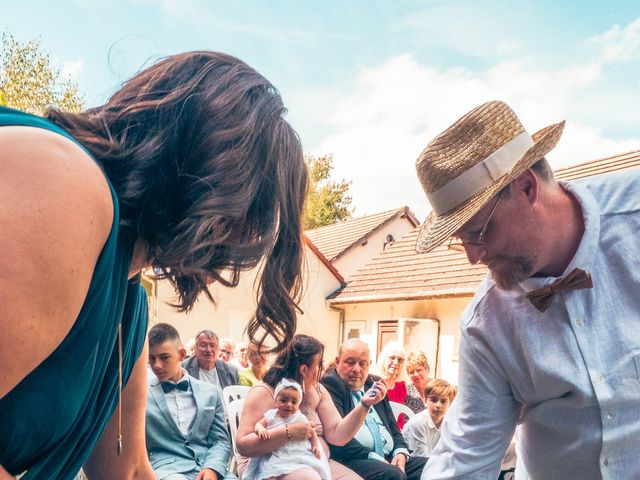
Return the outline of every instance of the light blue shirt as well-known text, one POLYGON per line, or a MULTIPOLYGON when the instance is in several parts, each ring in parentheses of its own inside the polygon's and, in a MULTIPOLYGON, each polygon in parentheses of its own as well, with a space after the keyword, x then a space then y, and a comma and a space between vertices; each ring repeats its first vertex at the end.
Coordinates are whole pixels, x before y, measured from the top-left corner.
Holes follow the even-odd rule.
MULTIPOLYGON (((391 435, 380 418, 375 408, 370 407, 368 415, 372 417, 378 426, 383 442, 383 450, 386 455, 392 454, 392 457, 400 453, 404 454, 408 457, 410 452, 405 448, 398 448, 393 450, 394 443, 391 435)), ((364 422, 353 438, 365 447, 372 450, 368 455, 369 459, 386 460, 375 453, 373 434, 364 422)), ((357 407, 360 402, 359 398, 352 394, 352 399, 355 406, 357 407)), ((364 396, 364 389, 360 389, 360 397, 364 396)), ((354 394, 356 391, 352 391, 354 394)))
POLYGON ((529 278, 512 291, 500 290, 488 276, 461 317, 459 393, 443 422, 441 438, 422 475, 423 480, 472 478, 476 480, 497 478, 501 460, 518 423, 518 478, 547 479, 640 479, 640 168, 619 174, 595 177, 562 186, 577 197, 583 209, 585 231, 578 250, 564 274, 578 267, 592 273, 594 288, 558 294, 546 312, 539 313, 525 297, 525 292, 550 284, 554 278, 529 278))

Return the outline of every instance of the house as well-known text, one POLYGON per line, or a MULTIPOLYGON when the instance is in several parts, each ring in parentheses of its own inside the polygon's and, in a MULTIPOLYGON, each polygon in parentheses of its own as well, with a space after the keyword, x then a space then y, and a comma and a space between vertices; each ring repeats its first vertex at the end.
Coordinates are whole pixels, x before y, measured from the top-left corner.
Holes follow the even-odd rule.
MULTIPOLYGON (((305 232, 305 257, 303 279, 303 293, 300 304, 303 313, 298 316, 297 332, 311 334, 324 342, 327 359, 334 357, 341 342, 343 329, 341 311, 332 308, 326 301, 327 296, 344 286, 346 275, 361 267, 399 238, 417 226, 419 222, 407 206, 396 209, 358 218, 305 232)), ((207 328, 216 332, 221 338, 228 337, 238 340, 244 338, 244 330, 256 307, 254 283, 257 269, 243 273, 238 287, 230 288, 214 284, 209 288, 218 304, 214 307, 205 295, 201 295, 193 309, 187 313, 180 313, 170 305, 176 302, 175 291, 167 280, 155 281, 150 274, 143 278, 143 284, 148 292, 150 307, 150 323, 167 322, 176 326, 184 342, 200 330, 207 328)))
MULTIPOLYGON (((459 317, 473 296, 487 270, 483 265, 469 265, 465 254, 441 246, 428 253, 415 253, 415 243, 419 230, 418 226, 350 276, 350 281, 344 288, 328 297, 328 302, 331 307, 341 310, 344 337, 361 337, 370 344, 372 352, 378 352, 387 341, 396 338, 404 344, 408 351, 424 350, 431 364, 432 374, 457 384, 458 375, 459 317)), ((640 150, 592 161, 555 171, 556 179, 571 180, 640 166, 640 150)))
MULTIPOLYGON (((242 274, 239 285, 233 289, 219 284, 212 284, 209 289, 216 301, 215 307, 205 295, 201 295, 191 311, 184 313, 179 312, 169 304, 176 302, 175 291, 168 280, 154 280, 150 274, 143 278, 143 284, 149 296, 150 312, 150 324, 165 322, 175 325, 184 343, 202 329, 209 329, 215 332, 222 338, 228 337, 238 341, 244 338, 244 330, 256 307, 256 295, 254 285, 259 267, 242 274)), ((332 356, 336 354, 340 332, 339 312, 333 310, 327 306, 325 298, 344 284, 344 279, 331 263, 324 257, 308 238, 305 238, 305 250, 303 280, 303 293, 299 304, 303 313, 298 314, 297 333, 304 333, 315 336, 325 344, 326 354, 332 356)))
POLYGON ((305 234, 318 249, 340 273, 347 280, 355 272, 383 250, 417 226, 419 222, 409 208, 405 207, 365 216, 306 231, 305 234))

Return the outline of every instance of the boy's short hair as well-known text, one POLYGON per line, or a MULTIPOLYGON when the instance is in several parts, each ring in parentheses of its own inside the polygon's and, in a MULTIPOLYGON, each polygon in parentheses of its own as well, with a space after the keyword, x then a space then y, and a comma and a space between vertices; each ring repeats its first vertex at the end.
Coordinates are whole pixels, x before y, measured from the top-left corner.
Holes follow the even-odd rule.
POLYGON ((446 381, 441 379, 434 379, 429 381, 425 389, 425 396, 428 397, 432 396, 443 397, 448 398, 450 403, 453 401, 457 393, 457 388, 453 385, 446 381))
POLYGON ((178 346, 182 345, 178 331, 171 325, 164 323, 158 323, 151 328, 148 333, 149 348, 163 343, 166 341, 171 341, 175 342, 178 346))

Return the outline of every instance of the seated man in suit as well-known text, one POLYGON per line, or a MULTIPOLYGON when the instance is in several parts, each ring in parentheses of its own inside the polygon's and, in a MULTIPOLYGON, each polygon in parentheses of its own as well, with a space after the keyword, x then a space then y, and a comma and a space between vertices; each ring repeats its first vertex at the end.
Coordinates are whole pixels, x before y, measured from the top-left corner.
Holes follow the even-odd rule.
POLYGON ((230 385, 240 385, 238 369, 231 364, 219 359, 219 336, 210 330, 202 330, 195 336, 195 355, 184 361, 182 365, 187 371, 190 376, 205 382, 217 385, 222 389, 230 385))
POLYGON ((169 324, 158 323, 148 332, 149 348, 149 361, 155 377, 150 379, 146 413, 146 443, 150 461, 158 479, 163 480, 218 480, 224 478, 231 450, 225 419, 220 388, 191 378, 180 365, 185 355, 177 330, 169 324))
MULTIPOLYGON (((367 480, 419 480, 427 459, 419 456, 410 456, 402 434, 397 425, 387 397, 370 410, 365 422, 352 440, 342 447, 330 445, 331 457, 353 470, 367 480)), ((336 362, 335 369, 326 375, 321 381, 330 393, 339 412, 344 418, 360 401, 363 396, 379 379, 368 375, 370 364, 370 353, 368 345, 359 339, 350 339, 341 345, 336 362)))

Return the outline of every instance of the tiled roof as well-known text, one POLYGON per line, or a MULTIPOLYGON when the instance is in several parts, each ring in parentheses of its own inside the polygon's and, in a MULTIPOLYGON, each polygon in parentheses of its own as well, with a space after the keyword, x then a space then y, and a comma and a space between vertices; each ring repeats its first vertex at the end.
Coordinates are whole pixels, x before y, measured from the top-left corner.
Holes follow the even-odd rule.
POLYGON ((407 206, 400 208, 358 218, 327 226, 305 231, 305 234, 313 243, 324 256, 332 262, 363 241, 369 236, 396 218, 404 216, 415 226, 419 223, 414 215, 407 206))
MULTIPOLYGON (((445 246, 441 246, 428 253, 415 253, 415 247, 419 226, 393 244, 354 274, 347 286, 333 294, 327 299, 333 304, 366 303, 366 302, 472 296, 487 271, 485 266, 468 264, 466 254, 449 250, 445 246)), ((570 180, 640 166, 640 150, 588 162, 555 171, 556 179, 570 180)))
POLYGON ((578 178, 583 178, 605 173, 636 167, 640 166, 640 149, 622 154, 599 159, 557 170, 553 173, 557 179, 566 180, 572 180, 578 178))
POLYGON ((446 246, 441 246, 428 253, 416 253, 415 248, 419 227, 415 229, 390 246, 352 276, 347 286, 329 301, 334 304, 355 303, 388 300, 400 300, 463 296, 472 296, 487 271, 486 267, 479 265, 469 265, 465 253, 448 250, 446 246))

